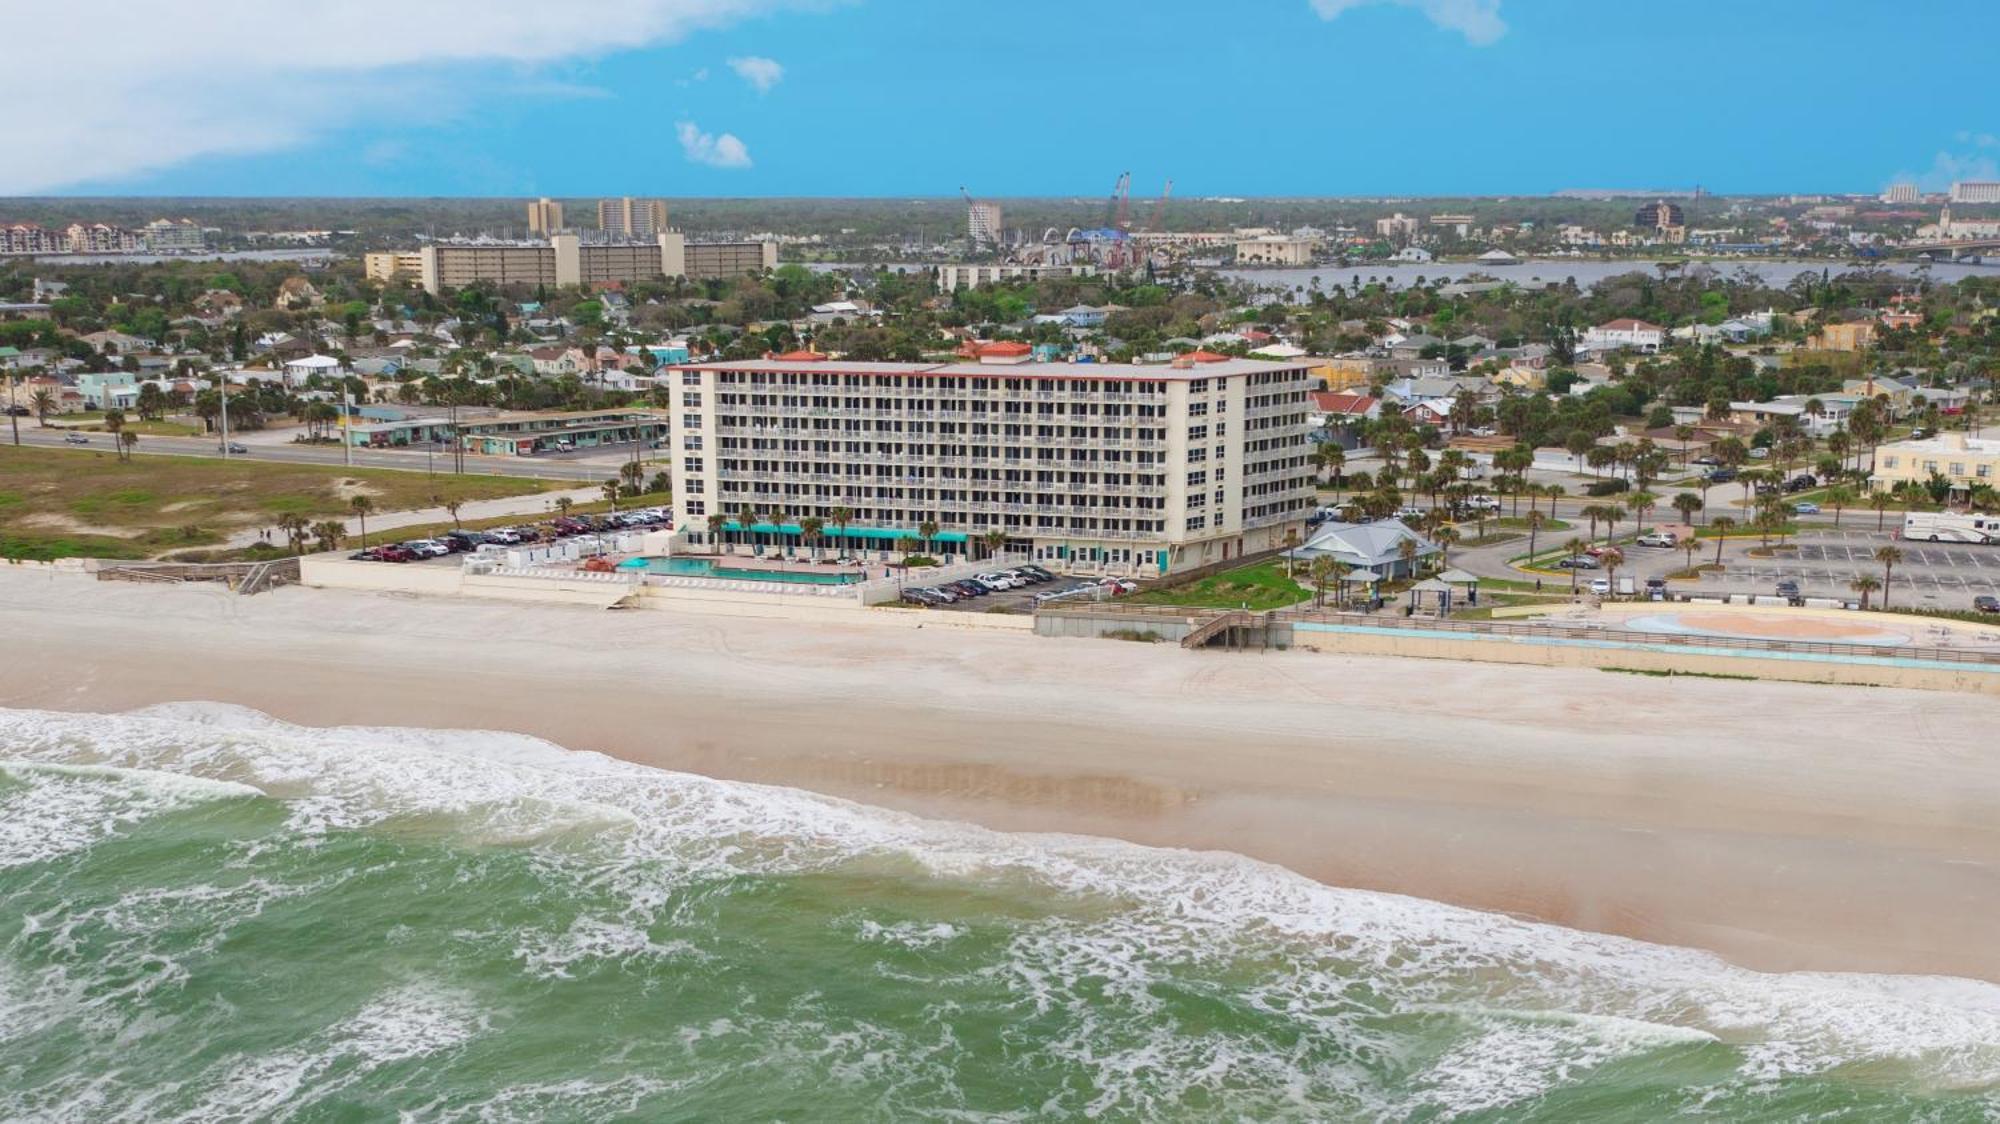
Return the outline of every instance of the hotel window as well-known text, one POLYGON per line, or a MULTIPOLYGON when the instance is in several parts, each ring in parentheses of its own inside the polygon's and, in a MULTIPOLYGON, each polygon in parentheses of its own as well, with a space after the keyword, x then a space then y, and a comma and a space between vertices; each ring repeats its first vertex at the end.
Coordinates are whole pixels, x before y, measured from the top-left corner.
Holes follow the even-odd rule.
POLYGON ((702 395, 698 392, 683 392, 683 406, 689 408, 700 408, 702 405, 702 395))
POLYGON ((700 435, 696 434, 690 434, 684 436, 683 446, 685 451, 702 451, 704 438, 700 435))
POLYGON ((704 471, 704 465, 703 458, 699 457, 686 457, 683 462, 684 468, 684 472, 692 474, 698 474, 704 471))
POLYGON ((692 386, 699 387, 701 380, 700 372, 688 371, 684 371, 682 374, 682 382, 684 386, 692 386))
POLYGON ((1192 516, 1186 519, 1186 530, 1193 531, 1204 529, 1207 522, 1206 516, 1192 516))
POLYGON ((1949 466, 1949 475, 1953 477, 1959 477, 1965 475, 1965 470, 1963 462, 1952 462, 1949 466))
POLYGON ((689 500, 685 502, 687 514, 692 515, 705 515, 705 501, 699 500, 689 500))
POLYGON ((1186 485, 1191 487, 1204 486, 1207 482, 1207 474, 1205 471, 1189 472, 1186 478, 1186 485))

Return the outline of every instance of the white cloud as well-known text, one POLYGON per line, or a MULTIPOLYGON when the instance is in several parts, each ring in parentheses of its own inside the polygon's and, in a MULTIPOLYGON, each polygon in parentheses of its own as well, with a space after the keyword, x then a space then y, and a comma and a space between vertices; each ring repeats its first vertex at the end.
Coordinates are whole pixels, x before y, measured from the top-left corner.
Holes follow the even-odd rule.
POLYGON ((760 94, 767 93, 783 78, 784 68, 778 61, 769 58, 757 56, 732 57, 726 61, 736 74, 754 87, 760 94))
MULTIPOLYGON (((1914 183, 1922 190, 1928 192, 1942 192, 1948 190, 1952 183, 1962 181, 2000 181, 2000 164, 1992 156, 1938 151, 1929 168, 1919 171, 1900 170, 1890 177, 1890 183, 1914 183)), ((1993 147, 1985 143, 1986 134, 1968 140, 1983 147, 1993 147)))
POLYGON ((1500 16, 1500 0, 1310 0, 1312 8, 1324 20, 1333 20, 1348 10, 1372 4, 1387 3, 1417 10, 1438 28, 1460 33, 1470 45, 1485 46, 1494 43, 1506 33, 1507 26, 1500 16))
POLYGON ((39 91, 50 106, 10 117, 0 175, 0 195, 26 194, 142 174, 204 157, 281 150, 337 129, 393 119, 399 125, 452 119, 488 96, 575 96, 579 89, 542 77, 543 67, 624 50, 677 42, 694 33, 780 9, 822 6, 811 0, 624 0, 615 19, 564 21, 553 31, 545 0, 295 0, 180 0, 168 5, 125 0, 67 0, 10 5, 8 41, 39 46, 10 55, 8 76, 14 88, 39 91))
POLYGON ((683 121, 676 124, 676 133, 686 158, 692 162, 719 168, 749 168, 752 163, 748 150, 742 141, 731 133, 723 133, 719 136, 703 132, 694 122, 683 121))

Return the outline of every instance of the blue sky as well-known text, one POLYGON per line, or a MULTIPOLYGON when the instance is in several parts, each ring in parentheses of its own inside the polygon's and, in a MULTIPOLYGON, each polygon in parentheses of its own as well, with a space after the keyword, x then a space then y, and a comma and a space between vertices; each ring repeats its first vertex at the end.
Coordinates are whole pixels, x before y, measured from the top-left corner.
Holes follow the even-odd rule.
POLYGON ((0 165, 0 193, 352 195, 952 195, 962 182, 979 196, 1100 195, 1128 168, 1142 196, 1171 176, 1180 195, 1538 194, 1564 187, 1704 186, 1720 192, 1874 190, 1895 179, 2000 178, 2000 84, 1993 79, 2000 1, 1936 0, 1897 4, 1856 0, 1266 0, 1230 6, 1175 0, 1020 0, 1002 5, 923 0, 627 0, 589 13, 540 0, 294 0, 183 0, 158 24, 122 0, 73 0, 28 14, 42 42, 102 41, 109 25, 125 56, 87 73, 62 49, 15 77, 20 88, 71 91, 0 165))

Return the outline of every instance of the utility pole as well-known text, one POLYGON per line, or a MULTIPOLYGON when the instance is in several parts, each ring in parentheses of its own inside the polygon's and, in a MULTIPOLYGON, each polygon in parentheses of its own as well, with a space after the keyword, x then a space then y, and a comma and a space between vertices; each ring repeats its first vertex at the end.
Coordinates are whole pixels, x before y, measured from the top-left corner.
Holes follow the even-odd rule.
POLYGON ((218 372, 218 383, 220 398, 220 447, 223 458, 227 460, 229 440, 227 406, 228 402, 227 379, 227 372, 218 372))
POLYGON ((350 424, 350 412, 352 405, 352 391, 343 381, 343 387, 339 438, 343 446, 344 464, 350 468, 353 463, 350 424))
POLYGON ((17 394, 17 375, 11 367, 8 374, 8 403, 7 408, 12 430, 12 442, 16 447, 21 444, 19 429, 17 394))

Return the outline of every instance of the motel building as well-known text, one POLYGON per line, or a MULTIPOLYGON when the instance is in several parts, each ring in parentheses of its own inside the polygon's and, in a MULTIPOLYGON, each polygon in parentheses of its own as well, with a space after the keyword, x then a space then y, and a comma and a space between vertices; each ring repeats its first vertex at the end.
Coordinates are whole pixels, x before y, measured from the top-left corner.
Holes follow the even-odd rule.
POLYGON ((978 554, 996 530, 1010 550, 1062 568, 1117 568, 1140 575, 1158 575, 1277 548, 1300 537, 1316 496, 1307 425, 1312 378, 1304 363, 1251 361, 1201 353, 1154 365, 1036 362, 1024 346, 987 345, 970 361, 947 363, 849 362, 803 351, 756 360, 677 365, 662 373, 670 387, 677 507, 695 543, 718 515, 725 535, 740 533, 740 513, 752 511, 754 533, 802 549, 800 520, 817 516, 829 548, 888 550, 935 521, 931 550, 978 554), (834 513, 851 512, 844 535, 834 513))
POLYGON ((454 428, 448 417, 433 414, 349 425, 348 442, 358 447, 378 448, 451 441, 455 429, 464 452, 500 456, 528 456, 554 451, 583 450, 595 447, 661 440, 667 432, 667 417, 656 411, 640 409, 616 409, 596 411, 500 414, 469 418, 462 415, 454 428))

